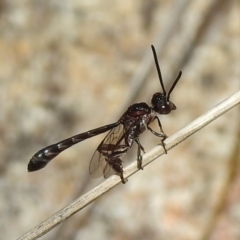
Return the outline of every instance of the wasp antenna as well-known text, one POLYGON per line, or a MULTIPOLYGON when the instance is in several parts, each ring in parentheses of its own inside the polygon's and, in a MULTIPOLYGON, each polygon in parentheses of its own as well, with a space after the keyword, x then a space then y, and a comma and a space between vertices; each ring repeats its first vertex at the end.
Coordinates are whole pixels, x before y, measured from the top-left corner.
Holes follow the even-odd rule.
POLYGON ((178 75, 170 89, 167 96, 167 101, 169 101, 171 92, 172 92, 178 82, 181 77, 182 73, 182 71, 180 71, 178 75))
POLYGON ((163 81, 160 68, 158 62, 157 55, 155 49, 153 45, 151 45, 151 46, 153 53, 154 58, 157 71, 160 82, 163 92, 164 96, 166 96, 166 91, 164 87, 163 81))

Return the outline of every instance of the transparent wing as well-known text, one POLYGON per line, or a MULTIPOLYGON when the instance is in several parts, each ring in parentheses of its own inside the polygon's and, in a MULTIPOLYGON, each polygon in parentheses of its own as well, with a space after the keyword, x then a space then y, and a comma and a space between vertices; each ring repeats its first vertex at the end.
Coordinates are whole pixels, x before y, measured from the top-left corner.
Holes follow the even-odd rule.
POLYGON ((116 158, 119 154, 119 158, 123 153, 127 146, 129 149, 129 147, 126 141, 127 141, 128 135, 125 128, 123 124, 119 124, 119 125, 112 129, 103 140, 100 144, 95 152, 92 157, 89 168, 89 173, 93 178, 97 178, 103 175, 105 179, 106 178, 115 173, 112 169, 111 165, 105 159, 109 159, 114 156, 116 158))
POLYGON ((107 177, 115 173, 111 170, 111 166, 105 161, 105 159, 101 153, 97 150, 96 150, 91 159, 89 167, 89 173, 92 178, 97 178, 102 176, 103 175, 107 177))

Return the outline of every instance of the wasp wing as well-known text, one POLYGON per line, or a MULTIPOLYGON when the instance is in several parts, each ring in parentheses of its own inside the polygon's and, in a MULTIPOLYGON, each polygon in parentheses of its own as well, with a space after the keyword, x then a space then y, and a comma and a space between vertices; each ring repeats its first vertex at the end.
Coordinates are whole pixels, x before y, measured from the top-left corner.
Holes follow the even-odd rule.
POLYGON ((112 129, 106 136, 100 144, 94 154, 90 162, 89 168, 89 172, 92 178, 97 178, 103 175, 105 179, 106 178, 115 173, 107 160, 112 158, 115 157, 119 157, 128 150, 131 146, 129 146, 128 141, 128 133, 130 128, 126 129, 123 124, 119 123, 119 125, 112 129))

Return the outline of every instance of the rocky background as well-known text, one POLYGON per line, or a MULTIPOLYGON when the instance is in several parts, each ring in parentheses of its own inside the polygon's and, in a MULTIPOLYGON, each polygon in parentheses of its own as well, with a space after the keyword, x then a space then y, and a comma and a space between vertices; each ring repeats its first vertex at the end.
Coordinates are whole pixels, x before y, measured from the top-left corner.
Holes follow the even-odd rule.
MULTIPOLYGON (((240 8, 238 0, 211 0, 182 1, 174 0, 127 1, 51 0, 46 1, 34 0, 0 0, 0 229, 1 239, 16 239, 93 187, 104 179, 93 180, 89 177, 88 168, 91 157, 104 135, 86 141, 68 150, 57 157, 51 164, 41 171, 30 173, 26 171, 28 161, 35 152, 48 145, 84 131, 117 121, 128 106, 135 102, 150 102, 152 94, 161 90, 155 68, 150 45, 156 46, 164 80, 168 89, 179 71, 183 70, 183 77, 170 97, 178 109, 169 115, 160 116, 165 133, 170 135, 179 130, 229 96, 240 89, 240 8)), ((145 168, 130 178, 127 184, 118 186, 41 238, 45 239, 92 240, 98 239, 125 240, 141 239, 202 240, 240 239, 240 127, 239 120, 240 110, 238 106, 145 168)), ((147 151, 158 143, 158 139, 147 131, 141 137, 141 142, 147 151)), ((136 159, 136 148, 133 148, 124 159, 125 166, 136 159)))

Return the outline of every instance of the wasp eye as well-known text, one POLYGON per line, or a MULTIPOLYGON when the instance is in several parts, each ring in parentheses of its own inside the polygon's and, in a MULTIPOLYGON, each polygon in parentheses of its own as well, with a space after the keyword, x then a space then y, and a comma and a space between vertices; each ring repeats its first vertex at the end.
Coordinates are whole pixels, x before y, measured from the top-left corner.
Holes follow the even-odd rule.
POLYGON ((160 93, 155 93, 152 98, 152 104, 154 111, 160 114, 169 114, 171 111, 176 109, 176 107, 172 102, 168 101, 166 96, 164 94, 160 93))

